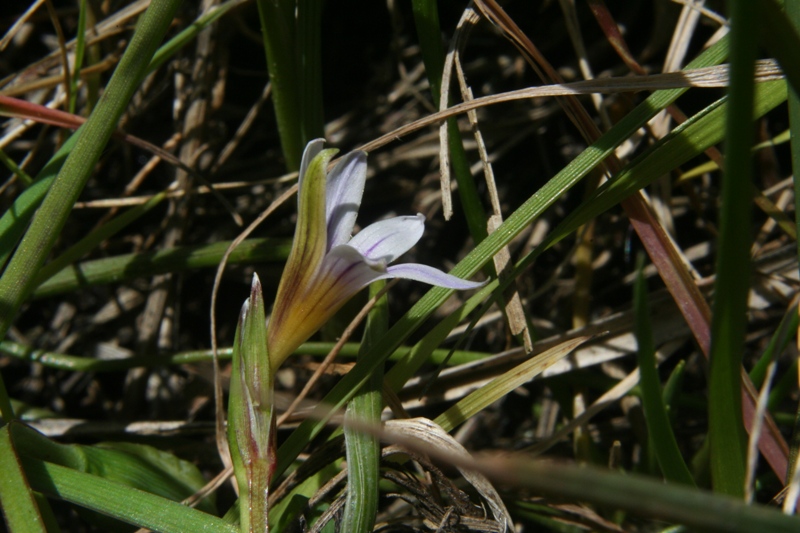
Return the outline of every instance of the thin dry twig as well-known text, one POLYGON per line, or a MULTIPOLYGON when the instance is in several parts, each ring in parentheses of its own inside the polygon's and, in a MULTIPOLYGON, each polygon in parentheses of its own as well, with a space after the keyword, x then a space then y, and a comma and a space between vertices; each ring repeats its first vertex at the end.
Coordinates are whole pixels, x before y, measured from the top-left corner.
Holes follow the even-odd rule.
MULTIPOLYGON (((363 145, 359 149, 370 152, 375 150, 427 126, 439 123, 443 120, 466 112, 470 110, 506 102, 544 97, 588 95, 594 93, 603 93, 607 94, 693 87, 704 88, 713 88, 728 87, 728 65, 721 65, 671 73, 615 78, 606 78, 562 84, 557 83, 538 87, 533 87, 480 97, 472 101, 451 106, 445 110, 426 116, 404 125, 363 145)), ((783 74, 776 62, 772 60, 761 60, 757 62, 754 81, 758 83, 783 79, 783 74)))

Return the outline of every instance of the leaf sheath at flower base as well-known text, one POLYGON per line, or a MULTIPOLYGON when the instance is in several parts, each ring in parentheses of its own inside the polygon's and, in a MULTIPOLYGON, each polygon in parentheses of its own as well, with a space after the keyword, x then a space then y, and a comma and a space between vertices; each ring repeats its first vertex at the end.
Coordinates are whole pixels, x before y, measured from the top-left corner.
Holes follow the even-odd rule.
POLYGON ((228 412, 228 441, 239 493, 240 525, 243 532, 268 532, 268 490, 276 462, 275 418, 273 410, 273 378, 267 350, 266 337, 265 310, 260 281, 257 275, 253 279, 250 296, 243 305, 235 337, 228 412))

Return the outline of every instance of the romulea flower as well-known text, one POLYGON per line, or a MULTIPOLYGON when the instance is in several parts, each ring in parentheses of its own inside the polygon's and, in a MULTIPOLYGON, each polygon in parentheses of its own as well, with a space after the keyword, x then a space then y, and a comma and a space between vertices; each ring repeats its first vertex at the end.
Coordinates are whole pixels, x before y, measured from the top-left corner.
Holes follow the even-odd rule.
POLYGON ((332 149, 323 150, 324 138, 310 141, 304 152, 299 173, 298 216, 294 242, 281 279, 268 328, 268 349, 273 368, 277 368, 288 356, 324 324, 345 303, 360 290, 377 279, 404 278, 452 289, 463 290, 481 287, 483 283, 464 280, 428 266, 419 264, 388 265, 418 242, 424 230, 424 215, 397 217, 376 222, 351 237, 363 193, 366 178, 367 154, 361 150, 344 155, 328 175, 327 166, 338 150, 332 149))

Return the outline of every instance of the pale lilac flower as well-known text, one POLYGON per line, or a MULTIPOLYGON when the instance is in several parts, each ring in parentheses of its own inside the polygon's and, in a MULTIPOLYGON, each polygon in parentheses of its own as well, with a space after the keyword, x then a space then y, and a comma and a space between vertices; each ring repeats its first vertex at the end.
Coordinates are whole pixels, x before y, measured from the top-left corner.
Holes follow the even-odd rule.
POLYGON ((433 285, 459 290, 474 289, 484 284, 461 279, 425 265, 417 264, 388 265, 418 242, 423 232, 425 218, 422 214, 392 218, 374 223, 351 237, 364 189, 367 165, 365 152, 357 151, 344 155, 328 176, 327 167, 336 150, 321 150, 325 139, 317 139, 308 144, 304 153, 299 174, 298 217, 294 243, 281 279, 268 329, 268 349, 273 368, 277 368, 295 349, 315 332, 348 300, 360 290, 376 280, 394 278, 412 279, 433 285))

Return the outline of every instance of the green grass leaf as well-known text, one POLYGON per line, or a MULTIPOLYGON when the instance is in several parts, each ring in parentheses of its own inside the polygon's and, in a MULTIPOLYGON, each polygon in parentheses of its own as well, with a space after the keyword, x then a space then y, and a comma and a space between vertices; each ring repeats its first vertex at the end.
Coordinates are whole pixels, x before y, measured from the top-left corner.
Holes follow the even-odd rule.
POLYGON ((13 533, 43 533, 47 531, 34 494, 29 485, 20 458, 10 437, 9 426, 0 428, 0 471, 4 474, 0 475, 0 502, 7 527, 13 533))
POLYGON ((726 113, 725 142, 725 168, 723 173, 721 207, 719 225, 720 233, 716 267, 715 295, 712 312, 709 382, 709 431, 712 481, 715 491, 741 497, 745 492, 746 455, 746 437, 742 419, 741 375, 745 333, 747 329, 747 299, 751 269, 750 263, 752 202, 748 189, 752 181, 752 146, 754 142, 753 112, 754 106, 754 85, 752 81, 756 56, 756 34, 760 6, 748 0, 731 1, 731 79, 726 113))
MULTIPOLYGON (((344 429, 348 474, 347 496, 340 530, 356 533, 370 533, 373 529, 377 513, 379 496, 378 485, 380 478, 380 442, 377 437, 346 425, 344 429)), ((348 405, 346 412, 346 420, 355 420, 360 423, 377 427, 381 425, 383 374, 383 368, 379 365, 368 381, 348 405)), ((389 313, 387 296, 383 295, 378 301, 368 316, 363 339, 359 353, 359 359, 368 356, 373 343, 385 334, 388 328, 389 313)), ((381 281, 370 285, 370 296, 375 297, 385 286, 385 282, 381 281)))
POLYGON ((646 418, 650 447, 654 452, 662 472, 667 480, 692 486, 696 484, 681 454, 665 407, 658 375, 646 284, 642 271, 645 256, 640 256, 637 268, 637 277, 634 289, 634 309, 636 317, 635 329, 638 347, 638 355, 643 406, 646 418))

